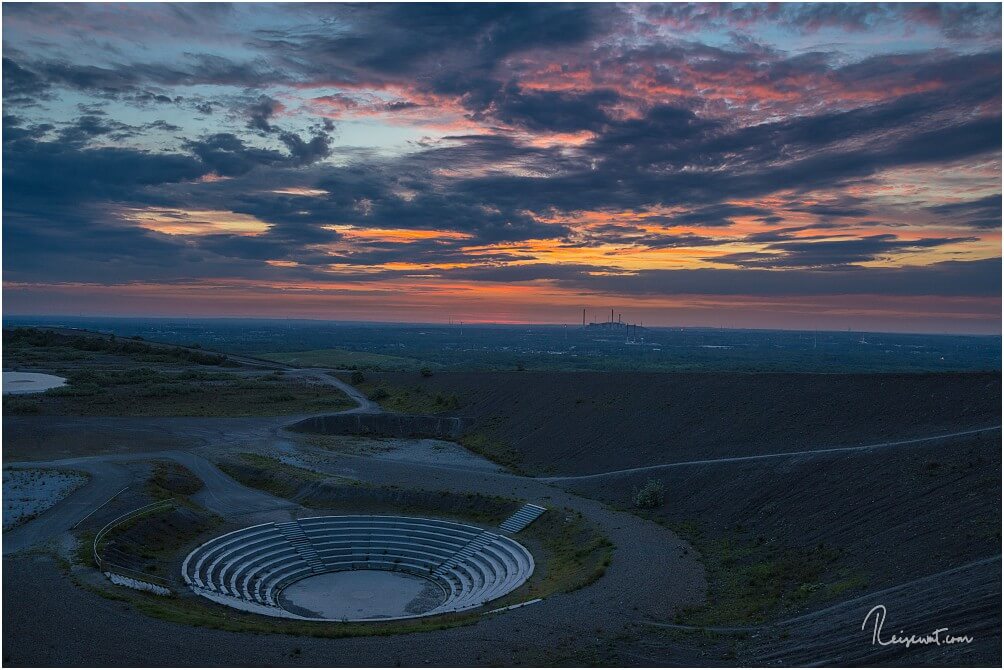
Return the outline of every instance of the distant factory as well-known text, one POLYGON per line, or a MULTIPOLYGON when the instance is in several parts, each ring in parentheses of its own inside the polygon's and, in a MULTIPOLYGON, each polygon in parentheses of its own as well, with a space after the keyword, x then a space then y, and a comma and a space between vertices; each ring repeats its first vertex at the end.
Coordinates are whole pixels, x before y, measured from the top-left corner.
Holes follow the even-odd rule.
POLYGON ((611 332, 620 335, 624 335, 628 341, 639 340, 644 340, 644 335, 646 330, 643 325, 627 323, 623 321, 622 314, 617 313, 615 318, 615 311, 611 308, 609 321, 599 322, 586 322, 586 310, 583 308, 582 317, 582 326, 588 330, 607 332, 611 332))

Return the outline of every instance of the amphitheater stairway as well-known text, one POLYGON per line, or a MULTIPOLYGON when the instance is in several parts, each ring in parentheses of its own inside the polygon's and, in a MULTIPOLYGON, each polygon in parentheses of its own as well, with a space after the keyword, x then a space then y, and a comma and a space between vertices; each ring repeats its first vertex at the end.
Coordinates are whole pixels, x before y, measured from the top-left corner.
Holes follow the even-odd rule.
POLYGON ((327 566, 318 554, 298 521, 294 520, 290 522, 276 523, 276 527, 308 565, 314 573, 323 573, 327 571, 327 566))
POLYGON ((432 573, 437 576, 444 576, 454 568, 463 563, 472 556, 476 554, 487 545, 492 543, 498 536, 485 531, 474 538, 447 560, 437 567, 432 573))
POLYGON ((522 530, 531 524, 545 512, 546 508, 533 504, 527 503, 499 526, 500 529, 509 533, 516 533, 522 530))

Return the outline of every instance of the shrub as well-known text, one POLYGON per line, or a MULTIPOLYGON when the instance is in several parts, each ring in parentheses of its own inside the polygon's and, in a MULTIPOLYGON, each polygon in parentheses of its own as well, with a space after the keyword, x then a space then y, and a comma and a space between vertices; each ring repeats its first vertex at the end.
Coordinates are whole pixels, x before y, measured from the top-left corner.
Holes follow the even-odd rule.
POLYGON ((368 395, 369 400, 377 401, 383 400, 391 396, 385 388, 376 388, 373 392, 368 395))
POLYGON ((423 367, 420 371, 421 376, 426 378, 430 377, 434 374, 433 373, 431 369, 427 367, 423 367))
POLYGON ((634 491, 634 506, 641 509, 652 509, 662 506, 665 498, 665 488, 662 481, 655 479, 649 479, 641 489, 636 488, 634 491))
POLYGON ((357 385, 365 382, 365 377, 362 372, 356 370, 351 373, 350 380, 353 385, 357 385))
POLYGON ((41 410, 40 405, 35 401, 19 398, 4 398, 3 403, 3 409, 6 414, 15 415, 36 414, 41 410))

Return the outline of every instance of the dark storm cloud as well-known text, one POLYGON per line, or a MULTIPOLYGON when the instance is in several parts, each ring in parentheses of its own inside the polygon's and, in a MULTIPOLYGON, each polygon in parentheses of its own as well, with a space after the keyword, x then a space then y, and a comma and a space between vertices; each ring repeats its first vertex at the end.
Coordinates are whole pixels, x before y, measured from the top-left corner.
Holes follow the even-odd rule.
POLYGON ((598 272, 609 272, 611 268, 599 266, 576 264, 559 264, 529 263, 516 265, 497 265, 468 268, 452 269, 441 273, 442 277, 457 280, 503 282, 529 282, 542 280, 581 281, 587 281, 591 273, 598 272))
POLYGON ((193 54, 187 56, 187 61, 174 66, 156 63, 134 63, 108 67, 49 60, 28 61, 23 55, 17 59, 4 57, 4 99, 10 102, 26 102, 52 95, 51 88, 62 87, 112 97, 128 96, 141 101, 173 101, 173 99, 147 90, 147 86, 177 86, 222 85, 256 87, 295 79, 289 74, 275 69, 263 61, 240 63, 213 54, 193 54))
POLYGON ((584 130, 600 131, 612 121, 604 109, 620 101, 615 91, 600 89, 584 93, 574 93, 551 91, 538 92, 521 90, 517 84, 511 83, 501 89, 484 108, 477 111, 473 118, 492 118, 503 124, 515 126, 534 131, 569 132, 584 130))
POLYGON ((671 217, 667 223, 671 225, 724 226, 734 225, 734 217, 763 215, 770 214, 769 210, 757 207, 736 205, 725 203, 697 208, 687 213, 671 217))
POLYGON ((141 129, 106 118, 102 115, 86 115, 79 117, 76 121, 61 128, 58 134, 61 141, 68 144, 84 144, 98 137, 107 136, 113 140, 120 140, 135 135, 141 129))
POLYGON ((288 131, 279 131, 278 136, 279 140, 285 145, 289 153, 289 159, 294 166, 309 165, 329 156, 331 152, 327 135, 323 133, 316 134, 306 141, 296 134, 288 131))
POLYGON ((879 234, 848 240, 805 240, 781 241, 768 244, 765 252, 742 252, 717 256, 710 259, 717 263, 735 265, 747 268, 844 268, 865 262, 877 260, 890 254, 919 251, 925 249, 974 240, 976 238, 924 238, 917 240, 905 240, 891 234, 879 234))
POLYGON ((282 107, 278 101, 268 96, 261 96, 247 108, 248 124, 249 128, 267 133, 272 132, 273 129, 269 121, 282 107))
POLYGON ((643 223, 631 224, 607 224, 590 227, 586 233, 577 235, 574 241, 566 242, 570 246, 580 246, 595 247, 609 245, 619 245, 651 248, 683 248, 722 245, 735 240, 727 237, 712 237, 687 233, 672 234, 660 233, 652 233, 645 230, 641 225, 651 225, 663 217, 647 217, 643 223))
MULTIPOLYGON (((809 224, 811 225, 785 227, 763 232, 747 235, 743 240, 755 243, 776 242, 795 238, 794 233, 810 230, 822 230, 836 228, 836 224, 822 223, 809 224)), ((800 239, 806 239, 803 235, 800 239)))
MULTIPOLYGON (((394 80, 428 93, 457 97, 475 118, 495 118, 500 123, 560 131, 595 127, 607 118, 599 107, 617 100, 612 91, 560 94, 525 92, 513 83, 498 79, 495 70, 502 59, 528 50, 560 48, 582 44, 611 30, 611 19, 621 14, 614 6, 582 4, 480 4, 402 3, 311 8, 323 15, 328 11, 354 27, 350 33, 261 31, 258 43, 279 63, 302 81, 338 82, 354 86, 369 84, 380 86, 394 80)), ((414 102, 389 103, 392 110, 412 108, 414 102)))
POLYGON ((991 3, 765 3, 675 3, 645 5, 643 11, 648 19, 684 28, 697 29, 711 26, 749 28, 756 24, 786 27, 797 32, 814 33, 825 28, 837 28, 849 31, 861 31, 888 28, 900 28, 907 22, 927 23, 947 36, 963 39, 1000 36, 1001 13, 999 4, 991 3))
MULTIPOLYGON (((128 200, 145 187, 194 179, 203 175, 207 170, 199 160, 189 155, 177 153, 155 153, 115 147, 81 148, 75 143, 38 141, 30 136, 5 136, 3 156, 3 180, 6 193, 5 206, 21 206, 37 198, 43 201, 102 200, 128 200)), ((88 122, 82 125, 92 133, 105 130, 88 122)), ((74 130, 87 134, 79 123, 74 130)))
POLYGON ((230 177, 243 175, 256 167, 280 164, 286 159, 279 151, 248 146, 243 140, 231 133, 219 133, 196 140, 186 142, 186 148, 199 158, 203 164, 218 175, 230 177))
POLYGON ((858 218, 869 215, 869 210, 861 207, 855 207, 851 205, 842 203, 818 203, 813 205, 803 206, 789 207, 788 211, 802 212, 814 214, 818 216, 844 218, 851 217, 858 218))
POLYGON ((257 147, 248 144, 232 133, 219 133, 186 142, 185 147, 201 160, 209 170, 221 176, 233 177, 243 175, 258 167, 291 167, 309 165, 329 155, 330 149, 326 135, 319 134, 306 141, 296 134, 275 129, 277 138, 286 146, 288 153, 272 149, 257 147))
POLYGON ((402 73, 422 70, 446 52, 460 58, 452 67, 446 60, 439 63, 447 70, 433 79, 433 87, 440 91, 456 91, 455 85, 460 71, 486 70, 502 57, 528 49, 579 43, 610 27, 602 25, 598 19, 612 10, 601 6, 566 4, 489 4, 466 5, 435 3, 403 3, 399 4, 377 4, 354 7, 351 13, 354 31, 346 36, 314 35, 301 42, 307 50, 321 55, 344 54, 357 66, 385 73, 402 73))
POLYGON ((1001 258, 977 261, 947 261, 925 266, 908 266, 900 268, 874 268, 836 269, 827 271, 790 269, 786 270, 742 269, 644 270, 631 274, 591 276, 565 282, 567 287, 623 295, 654 295, 676 296, 689 294, 777 296, 855 295, 928 296, 955 296, 1000 297, 1001 258))
POLYGON ((926 207, 928 211, 943 217, 950 222, 981 229, 1001 228, 1002 206, 1002 196, 997 194, 971 201, 926 207))
POLYGON ((14 59, 3 57, 3 97, 5 101, 22 101, 29 100, 45 91, 49 84, 39 75, 21 66, 14 59))
MULTIPOLYGON (((688 111, 659 108, 642 120, 626 122, 584 146, 584 152, 594 160, 579 170, 566 170, 549 178, 546 190, 534 178, 506 176, 471 179, 456 185, 459 192, 481 199, 542 211, 552 207, 568 211, 609 208, 642 209, 653 204, 714 204, 726 194, 734 198, 755 197, 785 189, 808 190, 830 187, 848 179, 868 177, 885 168, 946 162, 1000 151, 1001 138, 1000 116, 947 121, 945 126, 928 129, 915 122, 915 105, 939 108, 924 96, 911 96, 912 100, 885 106, 878 110, 821 115, 733 131, 719 128, 716 124, 698 121, 688 111)), ((943 111, 956 109, 955 101, 938 96, 943 111)))

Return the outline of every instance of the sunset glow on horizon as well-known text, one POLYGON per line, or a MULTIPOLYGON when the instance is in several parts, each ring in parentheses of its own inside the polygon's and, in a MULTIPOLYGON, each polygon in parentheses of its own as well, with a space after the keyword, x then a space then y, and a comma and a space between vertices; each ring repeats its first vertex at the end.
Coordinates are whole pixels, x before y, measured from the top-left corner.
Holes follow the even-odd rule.
POLYGON ((1001 5, 551 5, 295 5, 29 4, 4 6, 4 310, 5 314, 232 316, 378 321, 571 324, 613 308, 649 325, 999 333, 1001 308, 1001 5))

